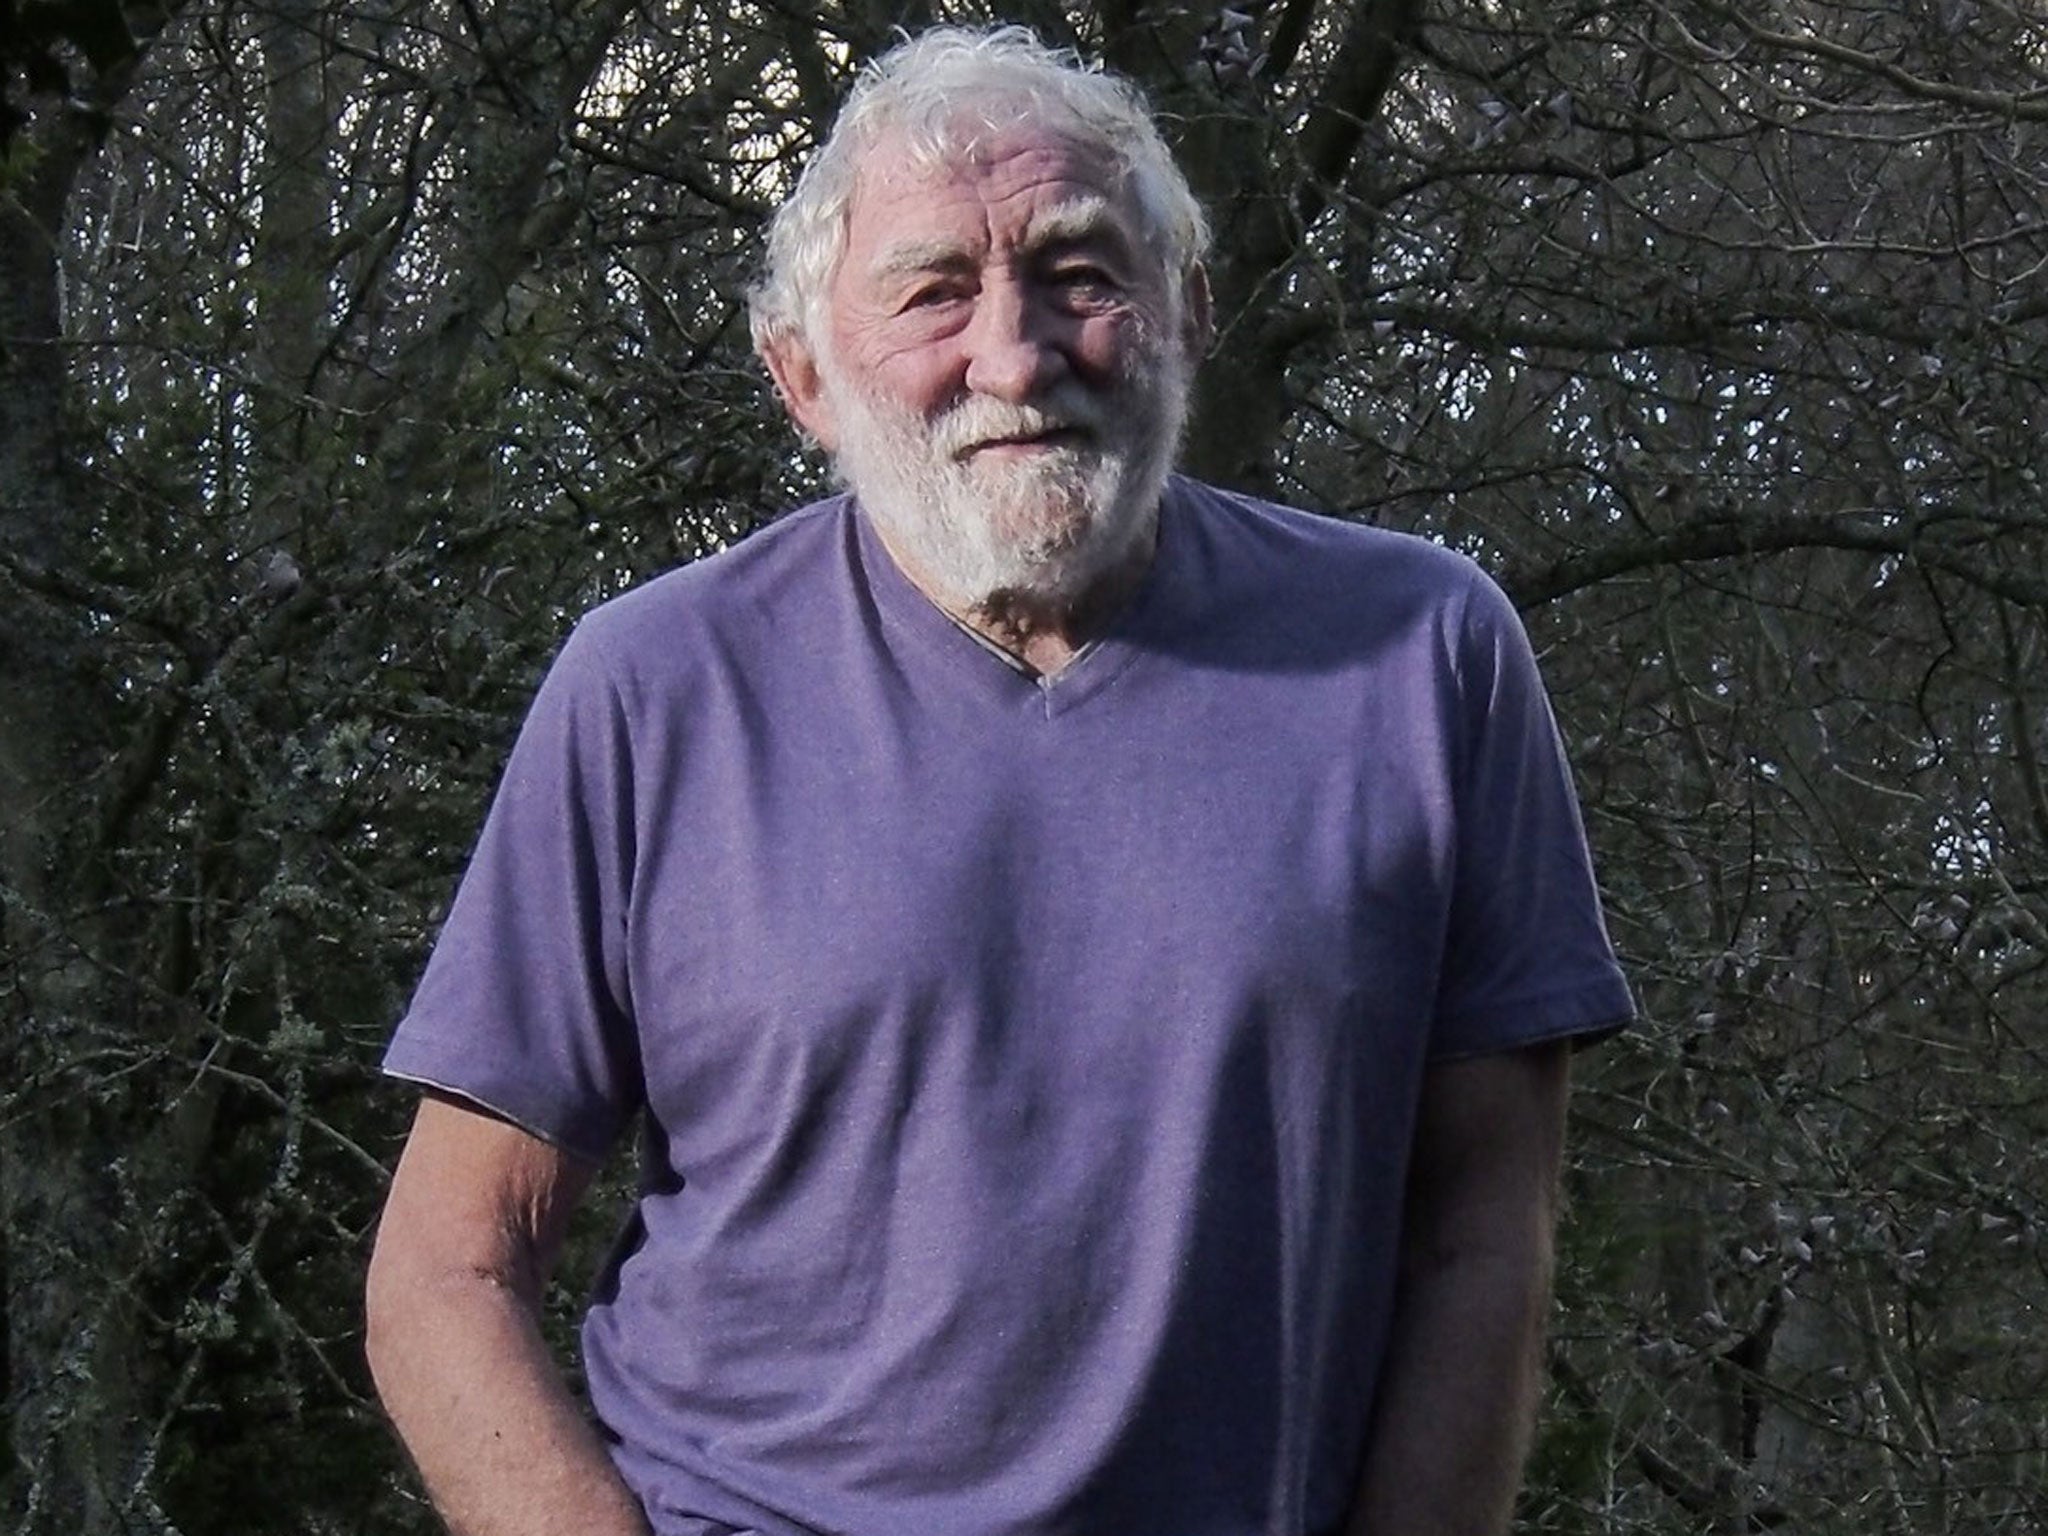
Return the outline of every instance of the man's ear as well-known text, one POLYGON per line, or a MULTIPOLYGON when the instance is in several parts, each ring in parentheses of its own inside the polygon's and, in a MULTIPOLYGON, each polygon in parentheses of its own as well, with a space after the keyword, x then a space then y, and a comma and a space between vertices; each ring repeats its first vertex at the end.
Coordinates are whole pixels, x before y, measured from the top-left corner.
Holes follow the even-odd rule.
POLYGON ((794 423, 828 453, 837 451, 836 421, 816 357, 807 343, 799 336, 785 332, 763 343, 761 352, 783 404, 794 423))
POLYGON ((1213 300, 1206 267, 1199 261, 1190 265, 1183 284, 1181 325, 1183 345, 1191 362, 1199 363, 1205 355, 1213 338, 1213 300))

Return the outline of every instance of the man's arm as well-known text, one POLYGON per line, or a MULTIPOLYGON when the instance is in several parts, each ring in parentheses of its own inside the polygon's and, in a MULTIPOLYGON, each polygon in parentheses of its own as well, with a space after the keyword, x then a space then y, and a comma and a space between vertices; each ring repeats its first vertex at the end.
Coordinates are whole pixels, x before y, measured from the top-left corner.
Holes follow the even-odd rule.
POLYGON ((649 1536, 645 1518, 566 1388, 538 1330, 540 1296, 563 1240, 569 1215, 594 1170, 544 1141, 453 1100, 431 1095, 423 1101, 391 1186, 369 1271, 366 1302, 368 1355, 380 1396, 453 1536, 649 1536))
POLYGON ((1408 1191, 1399 1294, 1350 1536, 1499 1536, 1508 1529, 1533 1421, 1548 1293, 1566 1098, 1568 1046, 1555 1043, 1447 1063, 1431 1069, 1425 1081, 1408 1191))

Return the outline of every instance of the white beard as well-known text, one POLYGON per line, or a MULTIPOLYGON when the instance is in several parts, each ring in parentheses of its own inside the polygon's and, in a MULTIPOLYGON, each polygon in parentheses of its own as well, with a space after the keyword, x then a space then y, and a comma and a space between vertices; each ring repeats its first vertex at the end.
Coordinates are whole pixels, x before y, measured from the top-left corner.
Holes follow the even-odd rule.
POLYGON ((1181 348, 1139 345, 1125 377, 1101 394, 1068 379, 1038 404, 1016 405, 971 394, 930 421, 874 399, 822 359, 819 367, 840 437, 834 465, 907 573, 938 602, 965 611, 981 610, 998 598, 1069 606, 1125 561, 1155 530, 1158 504, 1186 418, 1190 368, 1181 348), (979 463, 963 451, 990 440, 1032 436, 1071 427, 1076 437, 1021 464, 979 463))

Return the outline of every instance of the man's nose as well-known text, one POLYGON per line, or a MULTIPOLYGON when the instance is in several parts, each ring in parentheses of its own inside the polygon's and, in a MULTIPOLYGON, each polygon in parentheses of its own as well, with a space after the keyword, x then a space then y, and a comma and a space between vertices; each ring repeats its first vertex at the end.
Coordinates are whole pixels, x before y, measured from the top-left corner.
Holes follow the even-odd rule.
POLYGON ((1013 403, 1024 403, 1041 395, 1056 382, 1068 366, 1061 343, 1059 318, 1035 302, 1025 285, 1009 282, 987 284, 977 298, 974 315, 967 332, 968 361, 965 381, 969 390, 1013 403))

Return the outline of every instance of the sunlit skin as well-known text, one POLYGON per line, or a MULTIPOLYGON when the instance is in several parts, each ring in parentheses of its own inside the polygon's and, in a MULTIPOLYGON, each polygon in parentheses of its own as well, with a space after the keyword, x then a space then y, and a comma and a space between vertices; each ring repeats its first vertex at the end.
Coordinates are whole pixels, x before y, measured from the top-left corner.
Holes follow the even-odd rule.
MULTIPOLYGON (((1104 407, 1147 336, 1163 336, 1173 320, 1165 275, 1125 208, 1127 193, 1107 156, 1043 128, 1024 125, 993 134, 967 164, 926 170, 882 142, 869 151, 850 206, 845 247, 821 310, 824 336, 838 373, 875 401, 930 423, 950 406, 975 395, 1012 405, 1049 405, 1065 398, 1104 407)), ((1081 632, 1135 584, 1151 554, 1149 536, 1135 558, 1061 613, 960 614, 1044 670, 1055 671, 1085 637, 1081 632)), ((841 445, 841 423, 816 359, 794 341, 771 354, 770 365, 794 418, 827 449, 841 445)), ((990 467, 1021 461, 1088 434, 1083 426, 1041 436, 986 439, 967 446, 957 457, 990 467)), ((1179 344, 1197 339, 1206 320, 1206 295, 1195 280, 1179 344)), ((901 550, 890 546, 908 576, 944 604, 901 550)))

